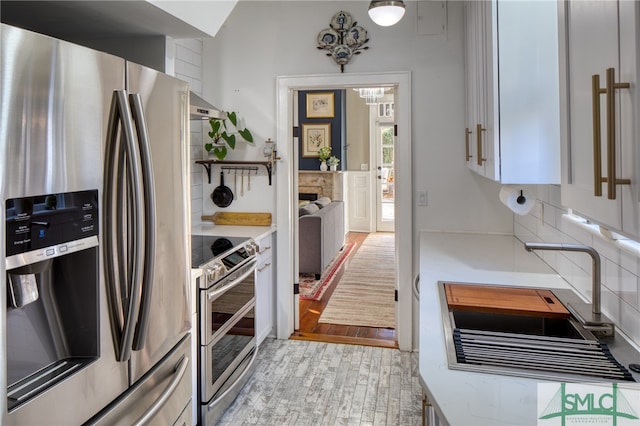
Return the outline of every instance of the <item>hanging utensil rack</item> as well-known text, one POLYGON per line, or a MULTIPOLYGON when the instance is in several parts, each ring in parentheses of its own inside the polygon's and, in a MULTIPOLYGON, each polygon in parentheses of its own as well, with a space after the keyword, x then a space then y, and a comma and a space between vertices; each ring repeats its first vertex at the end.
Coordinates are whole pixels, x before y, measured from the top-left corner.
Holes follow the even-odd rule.
POLYGON ((249 172, 246 174, 250 175, 252 173, 257 174, 258 168, 257 166, 244 166, 240 165, 238 166, 234 165, 232 166, 222 166, 221 169, 223 171, 227 171, 227 173, 229 173, 233 170, 236 174, 238 170, 242 172, 240 173, 249 172))
POLYGON ((272 184, 273 161, 228 161, 206 160, 197 160, 195 164, 201 164, 206 169, 209 185, 211 182, 211 177, 212 167, 214 164, 221 165, 223 170, 242 170, 257 171, 259 166, 264 166, 267 171, 270 187, 272 184))

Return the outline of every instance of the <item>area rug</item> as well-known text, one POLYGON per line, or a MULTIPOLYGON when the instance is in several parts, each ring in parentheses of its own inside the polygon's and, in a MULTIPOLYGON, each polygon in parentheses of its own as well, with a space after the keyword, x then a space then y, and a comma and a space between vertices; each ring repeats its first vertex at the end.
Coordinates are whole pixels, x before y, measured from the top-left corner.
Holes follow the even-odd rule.
POLYGON ((319 318, 319 323, 324 323, 385 328, 395 328, 395 304, 394 300, 395 282, 395 239, 393 233, 373 233, 368 235, 359 249, 352 258, 347 269, 337 285, 326 307, 319 318))
POLYGON ((307 274, 305 273, 299 274, 299 298, 303 300, 320 300, 326 290, 333 281, 337 272, 354 248, 355 247, 353 243, 347 243, 334 259, 330 263, 327 267, 319 280, 316 280, 314 274, 307 274))

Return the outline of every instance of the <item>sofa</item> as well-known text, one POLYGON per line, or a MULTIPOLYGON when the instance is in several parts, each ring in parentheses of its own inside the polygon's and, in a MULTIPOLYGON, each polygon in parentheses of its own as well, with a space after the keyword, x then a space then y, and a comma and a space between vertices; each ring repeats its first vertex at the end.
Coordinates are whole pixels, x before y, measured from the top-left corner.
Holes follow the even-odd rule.
POLYGON ((324 270, 343 247, 345 242, 344 215, 344 201, 333 201, 326 197, 322 197, 299 207, 299 272, 314 274, 318 280, 324 270))

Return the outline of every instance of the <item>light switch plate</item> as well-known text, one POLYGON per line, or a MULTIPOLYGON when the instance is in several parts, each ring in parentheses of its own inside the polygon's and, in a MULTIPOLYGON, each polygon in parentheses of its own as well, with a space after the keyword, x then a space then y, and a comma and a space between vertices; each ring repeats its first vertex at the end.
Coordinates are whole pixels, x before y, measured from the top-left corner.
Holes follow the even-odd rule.
POLYGON ((367 171, 368 169, 368 164, 364 163, 362 163, 360 169, 362 171, 367 171))
POLYGON ((428 204, 428 202, 427 191, 418 191, 418 196, 417 205, 420 206, 427 206, 428 204))

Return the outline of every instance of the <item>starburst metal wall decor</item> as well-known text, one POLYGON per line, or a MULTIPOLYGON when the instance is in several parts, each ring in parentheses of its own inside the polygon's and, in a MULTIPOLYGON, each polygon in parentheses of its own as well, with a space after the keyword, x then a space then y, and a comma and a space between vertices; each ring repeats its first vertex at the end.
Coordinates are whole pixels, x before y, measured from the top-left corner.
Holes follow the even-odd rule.
POLYGON ((318 49, 328 51, 326 55, 332 57, 340 67, 341 72, 344 72, 344 67, 354 55, 360 55, 362 50, 368 50, 368 46, 363 45, 369 41, 367 36, 367 32, 362 26, 358 26, 349 13, 341 11, 334 15, 330 23, 330 27, 320 31, 317 37, 318 49))

